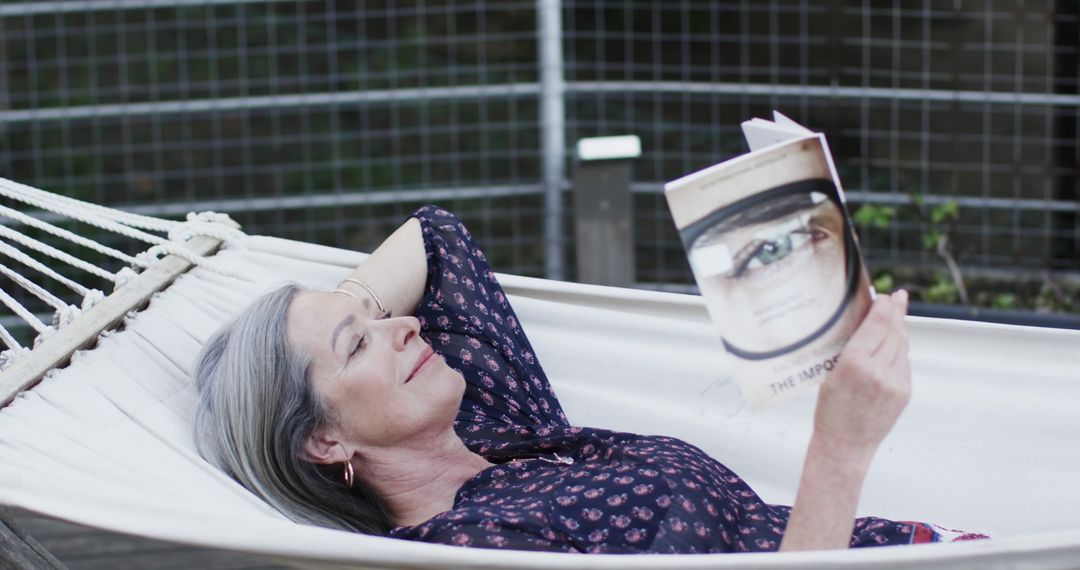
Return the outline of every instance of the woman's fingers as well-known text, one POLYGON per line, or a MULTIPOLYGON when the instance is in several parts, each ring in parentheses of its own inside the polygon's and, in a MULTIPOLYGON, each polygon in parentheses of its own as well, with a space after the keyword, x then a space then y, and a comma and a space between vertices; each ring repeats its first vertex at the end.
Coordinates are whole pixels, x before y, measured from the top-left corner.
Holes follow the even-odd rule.
POLYGON ((907 335, 907 329, 905 319, 908 311, 909 303, 909 293, 905 290, 901 289, 892 293, 890 296, 896 304, 897 313, 896 318, 901 321, 901 325, 898 329, 906 343, 907 335))
POLYGON ((877 382, 881 391, 880 396, 895 400, 901 408, 906 405, 910 397, 910 384, 907 353, 907 344, 899 330, 883 346, 875 359, 878 369, 873 376, 873 381, 877 382))
POLYGON ((896 396, 906 404, 909 392, 909 376, 907 370, 907 327, 904 319, 907 305, 905 292, 896 292, 888 298, 891 302, 890 321, 885 338, 867 360, 868 368, 866 372, 868 379, 877 384, 891 395, 896 396))
POLYGON ((891 330, 895 325, 896 312, 895 299, 891 296, 879 296, 875 301, 864 319, 850 339, 844 351, 850 353, 875 354, 888 337, 891 330))
POLYGON ((885 338, 871 355, 886 363, 892 363, 902 350, 906 353, 907 337, 906 324, 904 320, 906 312, 906 302, 895 293, 890 296, 893 306, 889 315, 889 322, 885 338))
POLYGON ((900 366, 902 374, 895 374, 892 376, 903 379, 906 383, 908 377, 906 371, 908 364, 908 333, 905 318, 907 306, 907 292, 901 290, 892 295, 896 308, 894 316, 894 321, 886 340, 879 349, 881 361, 891 368, 900 366))
POLYGON ((864 451, 874 449, 889 431, 910 397, 910 377, 907 356, 908 342, 904 317, 907 305, 906 293, 878 297, 865 319, 844 349, 838 366, 822 386, 815 416, 815 429, 818 436, 846 448, 864 451))

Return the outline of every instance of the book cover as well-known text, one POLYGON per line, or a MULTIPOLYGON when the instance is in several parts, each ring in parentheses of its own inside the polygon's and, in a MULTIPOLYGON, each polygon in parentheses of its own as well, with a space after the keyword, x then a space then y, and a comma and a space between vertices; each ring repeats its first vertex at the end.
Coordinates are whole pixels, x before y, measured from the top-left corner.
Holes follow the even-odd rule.
POLYGON ((742 124, 751 152, 665 184, 665 194, 699 288, 729 356, 729 363, 748 403, 756 408, 820 384, 835 366, 844 344, 869 310, 873 292, 846 207, 844 195, 824 136, 810 131, 777 113, 774 121, 755 119, 742 124))

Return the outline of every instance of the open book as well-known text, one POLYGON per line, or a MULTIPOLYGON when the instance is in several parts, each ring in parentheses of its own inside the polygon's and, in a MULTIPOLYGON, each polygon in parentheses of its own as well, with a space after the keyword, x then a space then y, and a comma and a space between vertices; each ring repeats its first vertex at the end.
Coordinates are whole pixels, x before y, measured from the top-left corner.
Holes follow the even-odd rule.
POLYGON ((873 293, 846 208, 844 194, 824 137, 775 112, 773 121, 754 119, 741 124, 751 152, 665 184, 665 194, 695 278, 730 357, 729 362, 747 400, 753 408, 820 384, 835 366, 842 347, 868 311, 873 293))

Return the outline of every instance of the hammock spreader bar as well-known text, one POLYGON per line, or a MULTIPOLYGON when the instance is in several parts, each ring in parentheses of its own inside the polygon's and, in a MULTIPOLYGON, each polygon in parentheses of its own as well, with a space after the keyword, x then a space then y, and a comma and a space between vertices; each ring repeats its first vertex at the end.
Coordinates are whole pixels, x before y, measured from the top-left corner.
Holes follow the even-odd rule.
MULTIPOLYGON (((41 342, 31 353, 17 360, 0 375, 0 408, 6 406, 17 394, 34 386, 50 370, 64 366, 75 351, 92 345, 99 334, 114 327, 127 313, 144 305, 153 294, 164 289, 181 274, 189 270, 193 265, 190 261, 174 254, 163 258, 123 287, 89 309, 75 322, 41 342)), ((222 244, 221 240, 205 236, 195 236, 186 245, 197 256, 212 255, 222 244)))

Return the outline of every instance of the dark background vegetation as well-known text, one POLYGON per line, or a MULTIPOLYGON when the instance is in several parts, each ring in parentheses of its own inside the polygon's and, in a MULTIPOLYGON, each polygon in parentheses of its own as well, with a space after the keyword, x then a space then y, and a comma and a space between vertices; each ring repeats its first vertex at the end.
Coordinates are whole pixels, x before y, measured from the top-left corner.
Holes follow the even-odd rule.
MULTIPOLYGON (((542 152, 537 2, 531 1, 278 1, 70 2, 58 11, 38 2, 8 0, 0 6, 0 176, 97 203, 173 217, 190 209, 227 211, 249 231, 368 251, 418 204, 434 200, 454 209, 471 225, 498 271, 544 274, 542 152)), ((1000 307, 1060 311, 1077 310, 1076 276, 1080 271, 1078 159, 1078 2, 1066 1, 969 2, 949 0, 587 1, 565 0, 561 9, 566 146, 585 136, 637 134, 645 149, 634 170, 636 277, 641 286, 680 289, 692 282, 660 191, 663 182, 744 151, 739 122, 778 109, 829 137, 853 210, 871 206, 860 227, 861 242, 874 273, 931 301, 956 301, 942 257, 927 237, 943 234, 971 289, 971 301, 1000 307), (935 206, 949 211, 942 220, 931 220, 935 206)), ((572 206, 567 195, 564 246, 572 279, 572 206)))

